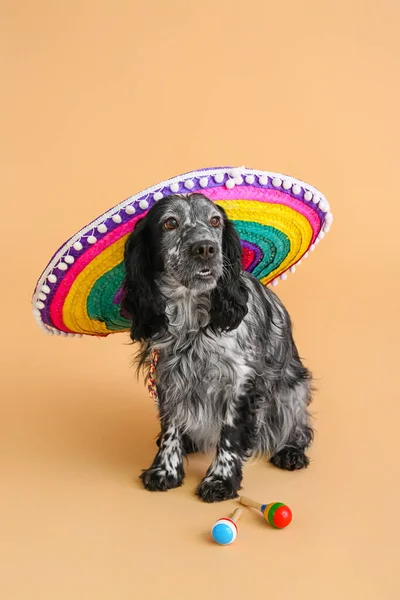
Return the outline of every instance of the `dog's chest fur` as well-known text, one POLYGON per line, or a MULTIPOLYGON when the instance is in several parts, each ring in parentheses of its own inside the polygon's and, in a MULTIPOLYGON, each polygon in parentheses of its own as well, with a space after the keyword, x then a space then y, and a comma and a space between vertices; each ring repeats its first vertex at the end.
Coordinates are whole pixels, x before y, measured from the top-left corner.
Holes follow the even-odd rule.
POLYGON ((169 322, 168 330, 154 345, 160 350, 160 358, 157 368, 157 384, 162 392, 163 401, 160 407, 160 414, 167 414, 183 431, 190 432, 192 439, 209 444, 215 442, 218 438, 222 419, 228 423, 234 417, 237 399, 254 374, 249 359, 241 348, 240 340, 241 332, 246 326, 244 321, 235 331, 221 335, 215 334, 208 329, 210 304, 208 295, 195 295, 182 289, 168 290, 167 314, 169 322))

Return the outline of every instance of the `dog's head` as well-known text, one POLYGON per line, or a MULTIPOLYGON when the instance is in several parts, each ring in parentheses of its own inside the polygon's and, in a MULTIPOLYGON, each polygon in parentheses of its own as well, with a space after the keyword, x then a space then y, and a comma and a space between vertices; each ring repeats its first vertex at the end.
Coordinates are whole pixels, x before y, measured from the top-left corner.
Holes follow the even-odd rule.
POLYGON ((187 196, 175 195, 165 197, 152 207, 144 219, 140 220, 125 245, 125 264, 126 274, 122 307, 132 318, 131 336, 133 340, 145 340, 166 329, 165 302, 159 288, 159 282, 164 277, 177 288, 182 287, 196 294, 211 293, 210 325, 217 330, 230 330, 237 327, 246 313, 247 291, 241 277, 241 247, 239 238, 225 211, 201 194, 192 194, 187 196))

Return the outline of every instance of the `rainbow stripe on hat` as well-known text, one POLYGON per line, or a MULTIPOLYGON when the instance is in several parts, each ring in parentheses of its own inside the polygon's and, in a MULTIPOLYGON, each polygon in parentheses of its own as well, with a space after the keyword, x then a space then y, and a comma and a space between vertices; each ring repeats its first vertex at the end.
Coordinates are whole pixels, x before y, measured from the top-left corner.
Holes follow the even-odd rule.
POLYGON ((239 233, 243 251, 242 258, 243 268, 256 277, 265 285, 276 285, 280 279, 285 279, 317 245, 329 230, 333 220, 327 200, 318 190, 294 178, 274 173, 249 169, 220 167, 191 172, 165 181, 125 200, 97 218, 69 239, 54 255, 38 280, 32 300, 35 320, 47 333, 66 336, 77 335, 107 336, 112 333, 129 330, 130 322, 121 312, 121 289, 125 273, 123 259, 125 242, 136 224, 159 199, 171 194, 200 192, 224 208, 239 233))

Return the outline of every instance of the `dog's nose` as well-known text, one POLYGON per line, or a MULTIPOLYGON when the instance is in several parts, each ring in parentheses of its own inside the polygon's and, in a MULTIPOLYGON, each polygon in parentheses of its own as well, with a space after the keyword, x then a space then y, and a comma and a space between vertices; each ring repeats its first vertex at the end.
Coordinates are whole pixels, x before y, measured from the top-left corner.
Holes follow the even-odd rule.
POLYGON ((215 254, 215 247, 212 242, 206 240, 204 241, 200 241, 194 244, 191 248, 192 254, 204 260, 207 260, 213 258, 215 254))

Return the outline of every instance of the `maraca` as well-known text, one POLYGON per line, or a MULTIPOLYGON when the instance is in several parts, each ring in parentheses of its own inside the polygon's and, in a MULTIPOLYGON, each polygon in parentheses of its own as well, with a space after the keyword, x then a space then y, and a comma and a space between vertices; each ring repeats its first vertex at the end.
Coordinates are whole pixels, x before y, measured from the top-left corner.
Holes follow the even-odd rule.
POLYGON ((255 508, 261 511, 265 519, 272 527, 280 529, 288 526, 292 520, 292 513, 289 507, 284 504, 279 502, 275 502, 268 504, 261 504, 246 497, 241 496, 240 499, 240 503, 246 506, 255 508))
POLYGON ((240 508, 235 510, 231 517, 227 518, 222 518, 217 521, 212 528, 211 533, 213 540, 220 545, 229 545, 236 539, 238 530, 236 522, 241 518, 243 512, 240 508))

